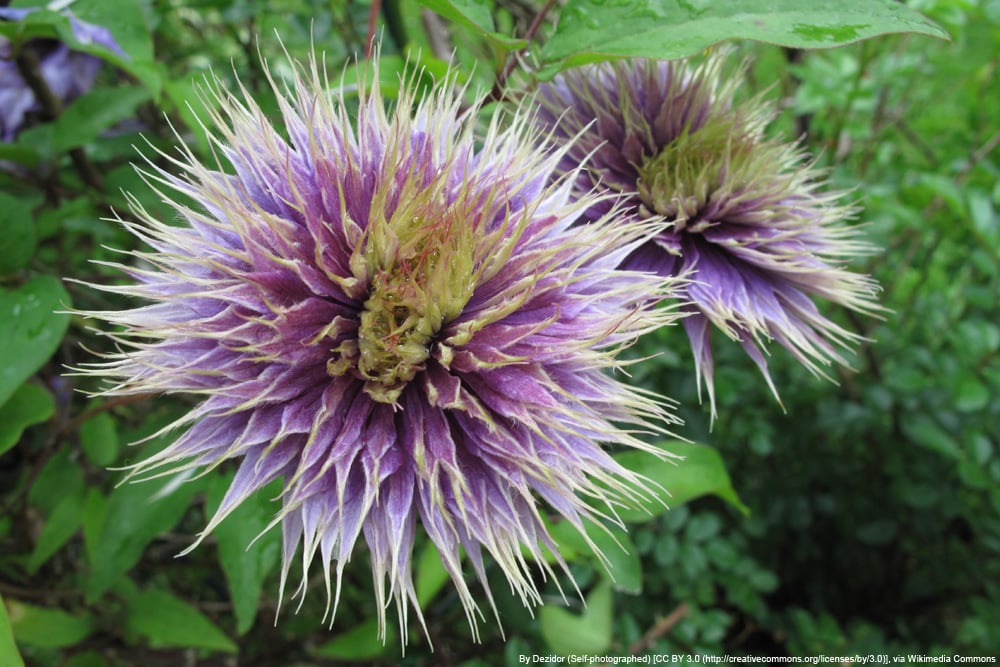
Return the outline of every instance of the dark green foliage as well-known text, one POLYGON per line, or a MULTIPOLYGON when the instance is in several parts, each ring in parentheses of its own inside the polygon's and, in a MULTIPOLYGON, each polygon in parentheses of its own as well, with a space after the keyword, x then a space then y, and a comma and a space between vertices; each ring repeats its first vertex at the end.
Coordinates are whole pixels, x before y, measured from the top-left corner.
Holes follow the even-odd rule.
MULTIPOLYGON (((718 4, 708 23, 685 2, 566 0, 529 34, 542 2, 470 0, 383 1, 383 88, 390 99, 406 66, 439 75, 452 51, 471 94, 490 90, 495 100, 532 84, 511 54, 531 42, 528 61, 545 77, 567 64, 617 55, 682 56, 735 36, 746 11, 768 21, 768 39, 788 47, 833 46, 869 36, 911 31, 940 34, 916 9, 948 30, 950 43, 916 34, 885 36, 831 50, 809 52, 742 42, 738 48, 752 59, 746 94, 766 89, 783 108, 774 130, 803 138, 839 187, 856 191, 869 240, 882 249, 863 266, 884 285, 885 320, 843 321, 869 337, 837 385, 813 379, 778 349, 770 365, 783 402, 780 407, 738 346, 717 340, 719 418, 710 431, 707 407, 699 407, 686 342, 680 330, 652 334, 633 352, 650 358, 630 368, 635 382, 680 400, 688 423, 678 433, 701 444, 664 443, 691 458, 690 472, 631 454, 618 456, 677 494, 671 508, 623 509, 631 530, 591 528, 590 536, 608 556, 606 569, 565 523, 551 527, 582 594, 568 581, 546 583, 546 606, 531 618, 498 578, 494 590, 504 636, 487 617, 480 646, 473 644, 461 607, 433 550, 417 545, 417 586, 435 651, 414 623, 404 658, 397 627, 378 642, 367 555, 360 549, 348 567, 336 625, 325 627, 322 577, 313 576, 305 602, 284 600, 276 625, 280 529, 264 532, 277 509, 276 489, 243 505, 194 551, 180 559, 221 500, 233 470, 225 465, 200 477, 124 481, 121 468, 150 454, 177 434, 160 434, 134 448, 127 445, 154 433, 192 405, 180 397, 99 398, 83 394, 101 389, 64 372, 111 346, 66 309, 101 310, 122 305, 71 280, 113 282, 124 278, 96 261, 115 261, 136 242, 110 217, 128 215, 123 189, 168 221, 171 216, 130 165, 176 144, 171 128, 207 160, 214 159, 198 117, 205 118, 202 79, 210 69, 232 85, 237 76, 273 110, 258 52, 279 79, 287 66, 280 49, 304 59, 315 41, 335 82, 349 55, 365 51, 370 2, 348 0, 268 3, 261 0, 78 0, 72 7, 81 19, 109 26, 129 58, 77 44, 107 60, 96 87, 49 122, 38 116, 0 154, 0 664, 87 667, 194 664, 301 665, 330 664, 517 665, 523 656, 555 652, 800 656, 887 653, 993 655, 1000 647, 1000 389, 1000 160, 999 8, 996 1, 925 0, 905 6, 892 1, 779 3, 751 2, 718 4), (623 41, 614 10, 645 27, 623 41), (871 24, 861 31, 851 8, 868 7, 871 24)), ((17 49, 31 36, 70 38, 68 22, 48 11, 21 25, 0 24, 17 49)))

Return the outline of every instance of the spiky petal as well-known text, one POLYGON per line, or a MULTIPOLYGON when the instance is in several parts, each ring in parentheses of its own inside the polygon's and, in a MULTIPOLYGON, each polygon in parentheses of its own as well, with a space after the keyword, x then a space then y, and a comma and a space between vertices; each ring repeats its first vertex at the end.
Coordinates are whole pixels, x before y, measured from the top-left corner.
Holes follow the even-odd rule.
POLYGON ((181 177, 155 167, 148 176, 185 224, 165 225, 133 203, 138 222, 122 223, 155 250, 134 253, 134 264, 117 266, 139 284, 100 288, 154 302, 131 310, 89 313, 125 330, 113 336, 125 349, 85 371, 121 381, 109 393, 189 393, 205 397, 178 425, 190 427, 171 447, 135 466, 139 475, 239 461, 235 480, 205 534, 256 490, 283 477, 282 509, 276 518, 285 539, 281 588, 299 549, 305 573, 316 558, 322 562, 334 614, 344 568, 359 540, 369 548, 381 623, 389 597, 395 600, 404 633, 409 602, 417 607, 410 562, 418 525, 429 535, 456 587, 475 635, 479 608, 462 571, 461 549, 485 587, 485 550, 527 606, 541 601, 524 553, 546 568, 543 550, 556 550, 541 517, 551 510, 578 528, 648 487, 606 453, 602 444, 648 449, 635 431, 656 431, 672 420, 661 403, 610 377, 618 350, 641 334, 675 320, 677 314, 653 305, 672 294, 672 281, 651 274, 617 270, 618 265, 656 230, 647 224, 599 220, 582 230, 571 224, 596 198, 571 199, 572 182, 551 179, 560 155, 538 156, 529 119, 523 114, 492 122, 483 138, 473 134, 478 107, 461 114, 455 84, 444 84, 420 102, 407 84, 389 116, 378 91, 361 94, 354 123, 345 102, 311 63, 278 98, 284 127, 276 131, 244 90, 240 100, 216 86, 215 147, 232 165, 231 173, 204 166, 189 152, 172 161, 181 177), (171 190, 198 204, 189 209, 171 190))
POLYGON ((863 313, 879 311, 873 299, 878 289, 871 279, 845 269, 848 259, 871 251, 844 222, 854 211, 841 203, 843 192, 824 192, 824 174, 810 163, 799 145, 766 137, 765 130, 774 110, 759 98, 737 103, 738 77, 722 80, 722 56, 712 56, 698 67, 685 62, 641 60, 586 66, 563 73, 537 90, 538 123, 551 134, 552 149, 562 153, 561 168, 567 174, 586 162, 587 168, 575 177, 577 196, 583 197, 595 187, 616 193, 618 197, 589 206, 582 219, 590 222, 606 214, 611 206, 621 206, 623 225, 630 217, 666 222, 664 229, 623 261, 625 268, 655 271, 664 276, 691 276, 682 294, 692 314, 683 321, 692 346, 700 388, 703 379, 715 414, 710 323, 738 342, 757 365, 777 398, 767 367, 765 342, 776 340, 812 372, 826 377, 823 367, 833 362, 847 365, 841 353, 860 337, 822 315, 810 297, 816 296, 863 313))

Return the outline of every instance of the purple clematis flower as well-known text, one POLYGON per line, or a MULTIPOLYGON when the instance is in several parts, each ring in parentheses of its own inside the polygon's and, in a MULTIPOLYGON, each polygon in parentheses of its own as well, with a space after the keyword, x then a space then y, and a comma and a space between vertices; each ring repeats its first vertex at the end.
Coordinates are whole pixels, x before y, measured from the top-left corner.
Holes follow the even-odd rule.
MULTIPOLYGON (((22 47, 35 49, 38 55, 41 76, 55 96, 66 103, 90 90, 101 66, 101 59, 93 55, 72 50, 65 43, 46 39, 37 39, 22 47)), ((0 141, 12 141, 23 125, 28 114, 40 110, 40 105, 33 92, 20 75, 9 42, 0 36, 0 141)), ((125 55, 107 28, 80 21, 67 11, 67 17, 76 40, 84 44, 99 44, 120 55, 125 55)), ((38 8, 14 8, 0 7, 0 21, 20 21, 38 8)))
POLYGON ((306 566, 320 559, 334 615, 344 568, 359 540, 369 549, 382 632, 388 596, 395 600, 404 636, 410 602, 422 623, 410 563, 419 525, 435 545, 466 610, 474 636, 481 611, 463 573, 460 551, 485 587, 484 554, 491 556, 526 605, 541 603, 526 554, 548 573, 543 550, 557 551, 542 519, 550 511, 582 530, 585 521, 613 515, 616 502, 651 492, 644 481, 609 457, 603 444, 652 450, 635 431, 660 431, 674 421, 662 402, 611 377, 617 351, 643 333, 676 320, 677 313, 654 305, 673 294, 675 280, 617 268, 656 231, 647 223, 600 219, 582 229, 571 224, 600 197, 572 198, 572 179, 551 179, 561 155, 537 155, 531 122, 523 112, 491 124, 483 137, 475 135, 477 107, 462 113, 455 84, 441 84, 420 102, 407 82, 389 115, 377 90, 360 94, 355 123, 341 92, 329 89, 315 61, 286 88, 276 86, 283 123, 276 130, 253 100, 215 89, 215 145, 232 169, 203 166, 190 151, 170 160, 181 176, 153 167, 149 177, 184 221, 178 226, 155 220, 135 202, 137 221, 122 223, 155 250, 132 252, 133 264, 115 265, 138 284, 99 288, 153 302, 127 311, 86 313, 123 329, 111 336, 123 349, 83 372, 120 381, 108 394, 188 393, 204 399, 171 428, 190 427, 171 446, 136 466, 134 474, 216 466, 229 458, 239 461, 235 479, 203 536, 253 493, 276 478, 283 478, 282 508, 276 518, 284 538, 282 588, 298 549, 306 566))
POLYGON ((622 267, 691 278, 681 292, 690 315, 683 320, 694 353, 699 391, 704 380, 715 419, 711 323, 740 344, 759 367, 776 398, 776 390, 768 372, 765 343, 772 340, 786 348, 811 371, 825 377, 822 366, 846 361, 839 350, 860 338, 822 315, 810 297, 816 296, 870 315, 880 309, 873 300, 878 288, 870 278, 845 269, 847 259, 871 251, 844 222, 854 210, 839 203, 843 193, 821 191, 824 176, 808 161, 799 145, 768 138, 764 131, 774 112, 759 97, 740 104, 734 101, 739 79, 721 80, 722 57, 714 56, 698 67, 682 62, 639 60, 587 66, 568 71, 537 88, 538 121, 561 158, 561 173, 573 173, 582 162, 587 167, 574 177, 580 198, 595 188, 613 192, 617 196, 588 206, 582 220, 591 221, 606 215, 611 206, 622 207, 621 220, 650 219, 666 223, 664 230, 628 255, 622 267))

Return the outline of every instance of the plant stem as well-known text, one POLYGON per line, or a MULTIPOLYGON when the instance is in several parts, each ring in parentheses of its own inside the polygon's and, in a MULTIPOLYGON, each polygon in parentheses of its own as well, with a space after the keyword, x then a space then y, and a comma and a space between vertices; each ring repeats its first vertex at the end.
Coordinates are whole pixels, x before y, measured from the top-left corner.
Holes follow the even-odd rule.
MULTIPOLYGON (((62 100, 53 93, 41 73, 41 66, 37 55, 31 47, 20 49, 16 59, 17 68, 22 78, 32 91, 42 107, 44 113, 48 120, 53 121, 59 117, 63 111, 62 100)), ((98 192, 104 192, 104 186, 102 177, 82 148, 78 147, 69 150, 69 155, 77 171, 84 182, 98 192)))
MULTIPOLYGON (((526 51, 528 46, 512 55, 508 53, 504 63, 500 69, 493 87, 486 101, 498 101, 504 98, 504 89, 509 78, 517 64, 517 55, 526 51)), ((530 44, 536 36, 548 13, 556 3, 556 0, 548 0, 538 12, 523 37, 530 44)))

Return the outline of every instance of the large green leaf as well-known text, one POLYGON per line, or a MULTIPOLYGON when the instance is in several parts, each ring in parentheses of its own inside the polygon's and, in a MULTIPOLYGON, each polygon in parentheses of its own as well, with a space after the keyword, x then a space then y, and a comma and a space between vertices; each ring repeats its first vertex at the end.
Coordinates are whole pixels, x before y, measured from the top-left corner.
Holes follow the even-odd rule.
POLYGON ((204 614, 168 592, 160 590, 148 590, 139 593, 129 600, 126 624, 129 630, 145 637, 153 648, 173 647, 188 648, 198 648, 233 653, 237 650, 236 644, 204 614))
POLYGON ((108 129, 117 123, 133 115, 135 108, 150 97, 149 91, 139 86, 112 88, 97 88, 75 100, 56 121, 53 139, 53 150, 60 152, 84 145, 98 137, 100 133, 108 129))
POLYGON ((29 382, 22 385, 7 402, 0 406, 0 454, 12 448, 19 440, 25 428, 34 424, 42 423, 51 417, 55 409, 54 401, 50 393, 42 387, 29 382))
POLYGON ((34 573, 75 534, 81 523, 82 517, 84 494, 81 490, 76 493, 65 495, 49 516, 47 516, 32 553, 28 560, 26 567, 29 572, 34 573))
POLYGON ((76 0, 71 7, 74 14, 82 20, 105 27, 111 32, 120 48, 134 61, 148 61, 153 59, 153 40, 138 0, 76 0))
POLYGON ((4 404, 22 383, 42 367, 56 349, 67 327, 69 319, 68 315, 55 312, 70 306, 69 296, 58 279, 44 275, 35 277, 14 291, 0 291, 0 405, 4 404))
POLYGON ((94 602, 123 574, 138 561, 147 545, 159 535, 173 528, 188 508, 194 495, 204 487, 201 480, 191 483, 182 482, 176 475, 147 482, 125 483, 115 488, 108 499, 102 525, 91 549, 95 557, 91 564, 91 572, 86 591, 88 602, 94 602))
POLYGON ((1 595, 0 597, 0 664, 7 665, 11 667, 24 667, 24 663, 14 641, 13 633, 6 605, 1 595))
POLYGON ((0 275, 13 273, 25 267, 33 256, 36 245, 35 227, 31 209, 27 202, 22 199, 0 192, 0 261, 0 275))
POLYGON ((728 502, 745 514, 749 511, 736 494, 721 457, 716 450, 708 446, 677 441, 671 441, 663 444, 663 449, 684 457, 681 461, 673 459, 662 460, 651 454, 638 451, 625 452, 614 457, 625 467, 648 478, 663 488, 670 495, 663 498, 666 505, 654 499, 643 500, 638 507, 632 504, 618 510, 619 516, 626 521, 643 521, 659 515, 669 507, 674 507, 704 495, 713 494, 728 502))
POLYGON ((39 647, 54 648, 74 645, 88 636, 94 628, 91 616, 85 612, 75 615, 61 609, 41 607, 8 599, 7 604, 9 612, 10 624, 17 643, 39 647))
POLYGON ((384 643, 378 636, 378 620, 373 618, 360 624, 324 643, 315 650, 316 655, 343 660, 370 660, 393 653, 398 653, 398 649, 394 646, 396 642, 395 623, 386 623, 386 638, 384 643))
POLYGON ((562 11, 556 31, 542 49, 542 59, 546 62, 562 62, 566 66, 621 57, 645 57, 667 59, 690 56, 716 43, 730 39, 751 39, 797 48, 828 48, 887 33, 911 32, 946 38, 946 32, 916 12, 893 0, 738 0, 572 0, 562 11))
POLYGON ((0 21, 0 34, 15 43, 34 38, 48 38, 59 39, 69 42, 76 42, 68 18, 58 12, 38 7, 39 3, 27 2, 23 0, 15 0, 11 5, 16 8, 22 7, 27 8, 32 7, 37 9, 18 21, 0 21))
POLYGON ((67 442, 51 456, 45 464, 32 485, 28 494, 28 503, 47 516, 52 514, 65 497, 70 496, 77 497, 85 491, 85 485, 82 468, 76 460, 74 446, 67 442))
POLYGON ((603 580, 598 583, 587 597, 587 605, 582 614, 577 615, 557 606, 549 605, 542 607, 539 611, 539 621, 541 633, 550 649, 559 655, 604 654, 611 647, 613 619, 613 598, 611 582, 603 580))
POLYGON ((494 31, 492 3, 481 0, 418 0, 419 4, 439 14, 449 20, 478 32, 484 37, 498 46, 507 49, 514 49, 521 48, 527 44, 525 40, 513 38, 494 31))
POLYGON ((88 458, 94 465, 103 467, 111 465, 117 457, 119 442, 114 418, 108 412, 102 412, 87 420, 81 424, 79 433, 81 446, 88 458))
POLYGON ((39 152, 34 147, 22 145, 19 143, 10 143, 0 142, 0 160, 12 162, 28 167, 32 167, 36 166, 40 158, 39 152))
POLYGON ((418 604, 422 607, 427 605, 447 583, 450 578, 448 573, 444 566, 442 558, 433 542, 429 538, 418 556, 416 567, 415 586, 418 604))
POLYGON ((81 519, 85 551, 88 562, 95 562, 99 557, 97 550, 100 543, 101 530, 107 517, 108 499, 97 487, 92 487, 87 490, 81 511, 81 519))
MULTIPOLYGON (((273 518, 276 508, 272 499, 280 492, 280 481, 271 484, 247 499, 224 520, 214 531, 217 543, 220 561, 228 583, 236 617, 238 634, 243 634, 252 626, 256 615, 265 578, 273 569, 280 557, 280 531, 271 530, 257 538, 265 529, 273 518)), ((206 495, 206 511, 209 517, 215 512, 232 480, 232 474, 213 476, 206 495)))
POLYGON ((593 523, 586 523, 586 534, 603 556, 603 560, 592 550, 584 536, 568 521, 559 521, 550 528, 550 533, 557 545, 560 555, 569 562, 584 558, 592 560, 604 567, 613 581, 615 589, 632 594, 640 594, 642 587, 642 569, 638 551, 625 531, 614 525, 606 525, 607 530, 593 523))

